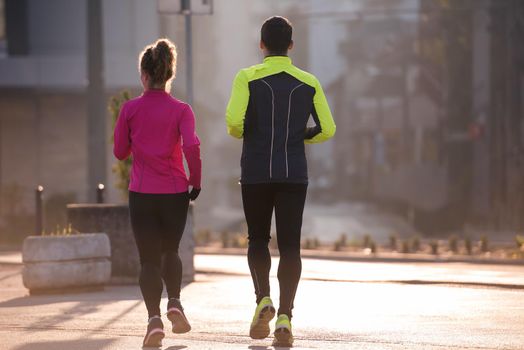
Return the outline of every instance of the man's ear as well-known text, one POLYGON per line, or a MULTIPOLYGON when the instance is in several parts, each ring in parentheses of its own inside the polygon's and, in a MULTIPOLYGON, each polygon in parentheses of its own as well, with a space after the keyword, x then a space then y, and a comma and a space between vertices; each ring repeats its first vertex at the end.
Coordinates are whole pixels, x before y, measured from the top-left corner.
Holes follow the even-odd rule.
POLYGON ((292 49, 294 44, 293 39, 292 41, 291 39, 290 44, 288 48, 288 50, 291 50, 292 49))
POLYGON ((266 47, 263 41, 261 40, 260 39, 259 46, 261 50, 265 50, 266 48, 266 47))

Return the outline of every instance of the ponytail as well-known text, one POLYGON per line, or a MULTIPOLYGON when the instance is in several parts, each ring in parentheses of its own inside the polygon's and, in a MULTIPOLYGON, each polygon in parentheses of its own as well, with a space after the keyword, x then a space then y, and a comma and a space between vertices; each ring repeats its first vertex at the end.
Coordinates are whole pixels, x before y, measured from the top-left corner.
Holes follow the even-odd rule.
POLYGON ((140 66, 139 64, 140 71, 145 73, 149 76, 150 82, 150 87, 157 86, 162 86, 171 81, 175 77, 176 71, 176 60, 177 54, 175 45, 168 39, 158 39, 154 44, 145 47, 140 56, 140 66))

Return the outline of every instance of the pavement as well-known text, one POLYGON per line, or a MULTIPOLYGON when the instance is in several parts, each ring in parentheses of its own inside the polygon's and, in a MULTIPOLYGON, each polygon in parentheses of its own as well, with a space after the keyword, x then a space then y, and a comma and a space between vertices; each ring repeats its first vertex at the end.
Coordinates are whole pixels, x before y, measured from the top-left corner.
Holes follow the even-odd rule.
MULTIPOLYGON (((304 258, 303 275, 297 294, 293 321, 296 349, 516 349, 524 350, 524 266, 456 263, 362 262, 304 258)), ((21 281, 21 266, 15 253, 0 253, 0 349, 18 350, 69 349, 140 349, 146 322, 146 312, 138 287, 134 285, 112 285, 99 292, 58 295, 29 296, 21 281)), ((182 300, 193 329, 189 334, 177 335, 167 333, 162 350, 198 349, 241 349, 264 350, 273 349, 270 338, 263 340, 251 340, 247 334, 254 306, 252 282, 248 274, 246 258, 240 255, 195 255, 196 281, 183 287, 182 300)), ((271 281, 273 301, 278 301, 278 285, 275 274, 278 261, 274 258, 271 281)))

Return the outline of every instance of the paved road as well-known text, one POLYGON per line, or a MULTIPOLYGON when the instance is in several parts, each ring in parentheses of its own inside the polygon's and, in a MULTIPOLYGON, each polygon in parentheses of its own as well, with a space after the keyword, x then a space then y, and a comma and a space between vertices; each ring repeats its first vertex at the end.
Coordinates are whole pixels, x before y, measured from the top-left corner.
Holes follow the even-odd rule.
MULTIPOLYGON (((524 267, 456 264, 395 264, 336 262, 305 259, 304 264, 304 277, 297 295, 294 323, 297 349, 524 349, 524 288, 524 267)), ((145 310, 137 286, 112 286, 101 292, 52 296, 28 296, 21 283, 20 265, 1 265, 0 273, 0 349, 18 350, 69 349, 140 349, 145 322, 145 310)), ((193 349, 241 349, 270 350, 271 340, 253 341, 247 335, 247 329, 254 306, 251 283, 243 257, 227 256, 196 256, 195 263, 199 273, 196 281, 183 289, 183 300, 194 331, 182 336, 168 335, 163 348, 170 350, 193 349)), ((278 300, 277 280, 272 278, 273 300, 278 300)))

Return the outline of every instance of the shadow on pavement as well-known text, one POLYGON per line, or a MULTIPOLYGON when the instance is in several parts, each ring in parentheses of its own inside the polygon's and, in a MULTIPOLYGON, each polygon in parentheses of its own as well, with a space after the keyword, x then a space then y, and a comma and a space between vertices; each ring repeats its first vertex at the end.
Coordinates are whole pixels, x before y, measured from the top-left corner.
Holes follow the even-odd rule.
POLYGON ((123 317, 124 316, 130 313, 139 306, 142 302, 141 300, 137 300, 135 303, 117 315, 107 321, 102 325, 91 331, 92 334, 95 334, 103 330, 107 327, 123 317))
POLYGON ((32 343, 25 344, 15 348, 12 350, 46 350, 50 349, 57 350, 69 350, 73 349, 92 350, 99 350, 104 349, 111 345, 117 339, 77 339, 79 340, 55 341, 51 341, 32 343))
MULTIPOLYGON (((12 299, 0 302, 0 308, 35 307, 57 304, 70 303, 67 307, 59 312, 52 312, 45 316, 37 318, 34 322, 26 324, 23 328, 27 330, 55 327, 61 324, 65 324, 82 316, 90 314, 95 315, 101 312, 105 306, 121 301, 128 301, 126 307, 118 309, 118 313, 116 313, 102 323, 92 328, 89 334, 97 334, 119 320, 123 319, 126 315, 135 311, 143 302, 139 287, 137 286, 110 286, 104 290, 97 292, 72 294, 25 296, 12 299)), ((54 347, 40 347, 37 343, 37 347, 28 347, 32 349, 57 349, 54 347)), ((186 347, 172 347, 172 350, 179 350, 186 347)), ((93 348, 99 349, 99 347, 95 346, 93 348)), ((181 287, 186 287, 187 283, 181 287)), ((78 349, 84 349, 83 346, 78 349)), ((70 347, 75 349, 78 347, 70 347)))
POLYGON ((248 347, 248 349, 253 350, 285 350, 292 349, 289 347, 283 347, 275 346, 277 347, 269 346, 260 346, 252 345, 248 347))
POLYGON ((113 292, 117 287, 111 287, 100 291, 85 293, 53 294, 31 296, 27 295, 0 302, 0 308, 7 307, 19 307, 45 305, 66 302, 82 302, 105 303, 111 302, 117 300, 143 300, 137 285, 135 288, 119 288, 117 298, 113 292))
POLYGON ((184 345, 178 345, 176 346, 171 346, 165 349, 166 350, 180 350, 185 349, 188 347, 184 345))
POLYGON ((53 327, 67 322, 81 316, 89 314, 95 314, 101 310, 104 305, 110 304, 121 300, 136 301, 125 309, 101 325, 92 330, 92 333, 96 333, 127 314, 130 313, 142 303, 142 298, 138 287, 126 288, 113 287, 103 291, 90 293, 51 295, 25 296, 5 301, 0 303, 0 308, 34 307, 64 303, 74 303, 73 305, 62 312, 52 314, 48 316, 39 318, 35 322, 28 324, 25 328, 29 330, 34 328, 49 327, 53 327))
POLYGON ((20 275, 20 273, 21 272, 17 271, 16 272, 2 276, 1 278, 0 276, 0 282, 14 277, 20 275))

